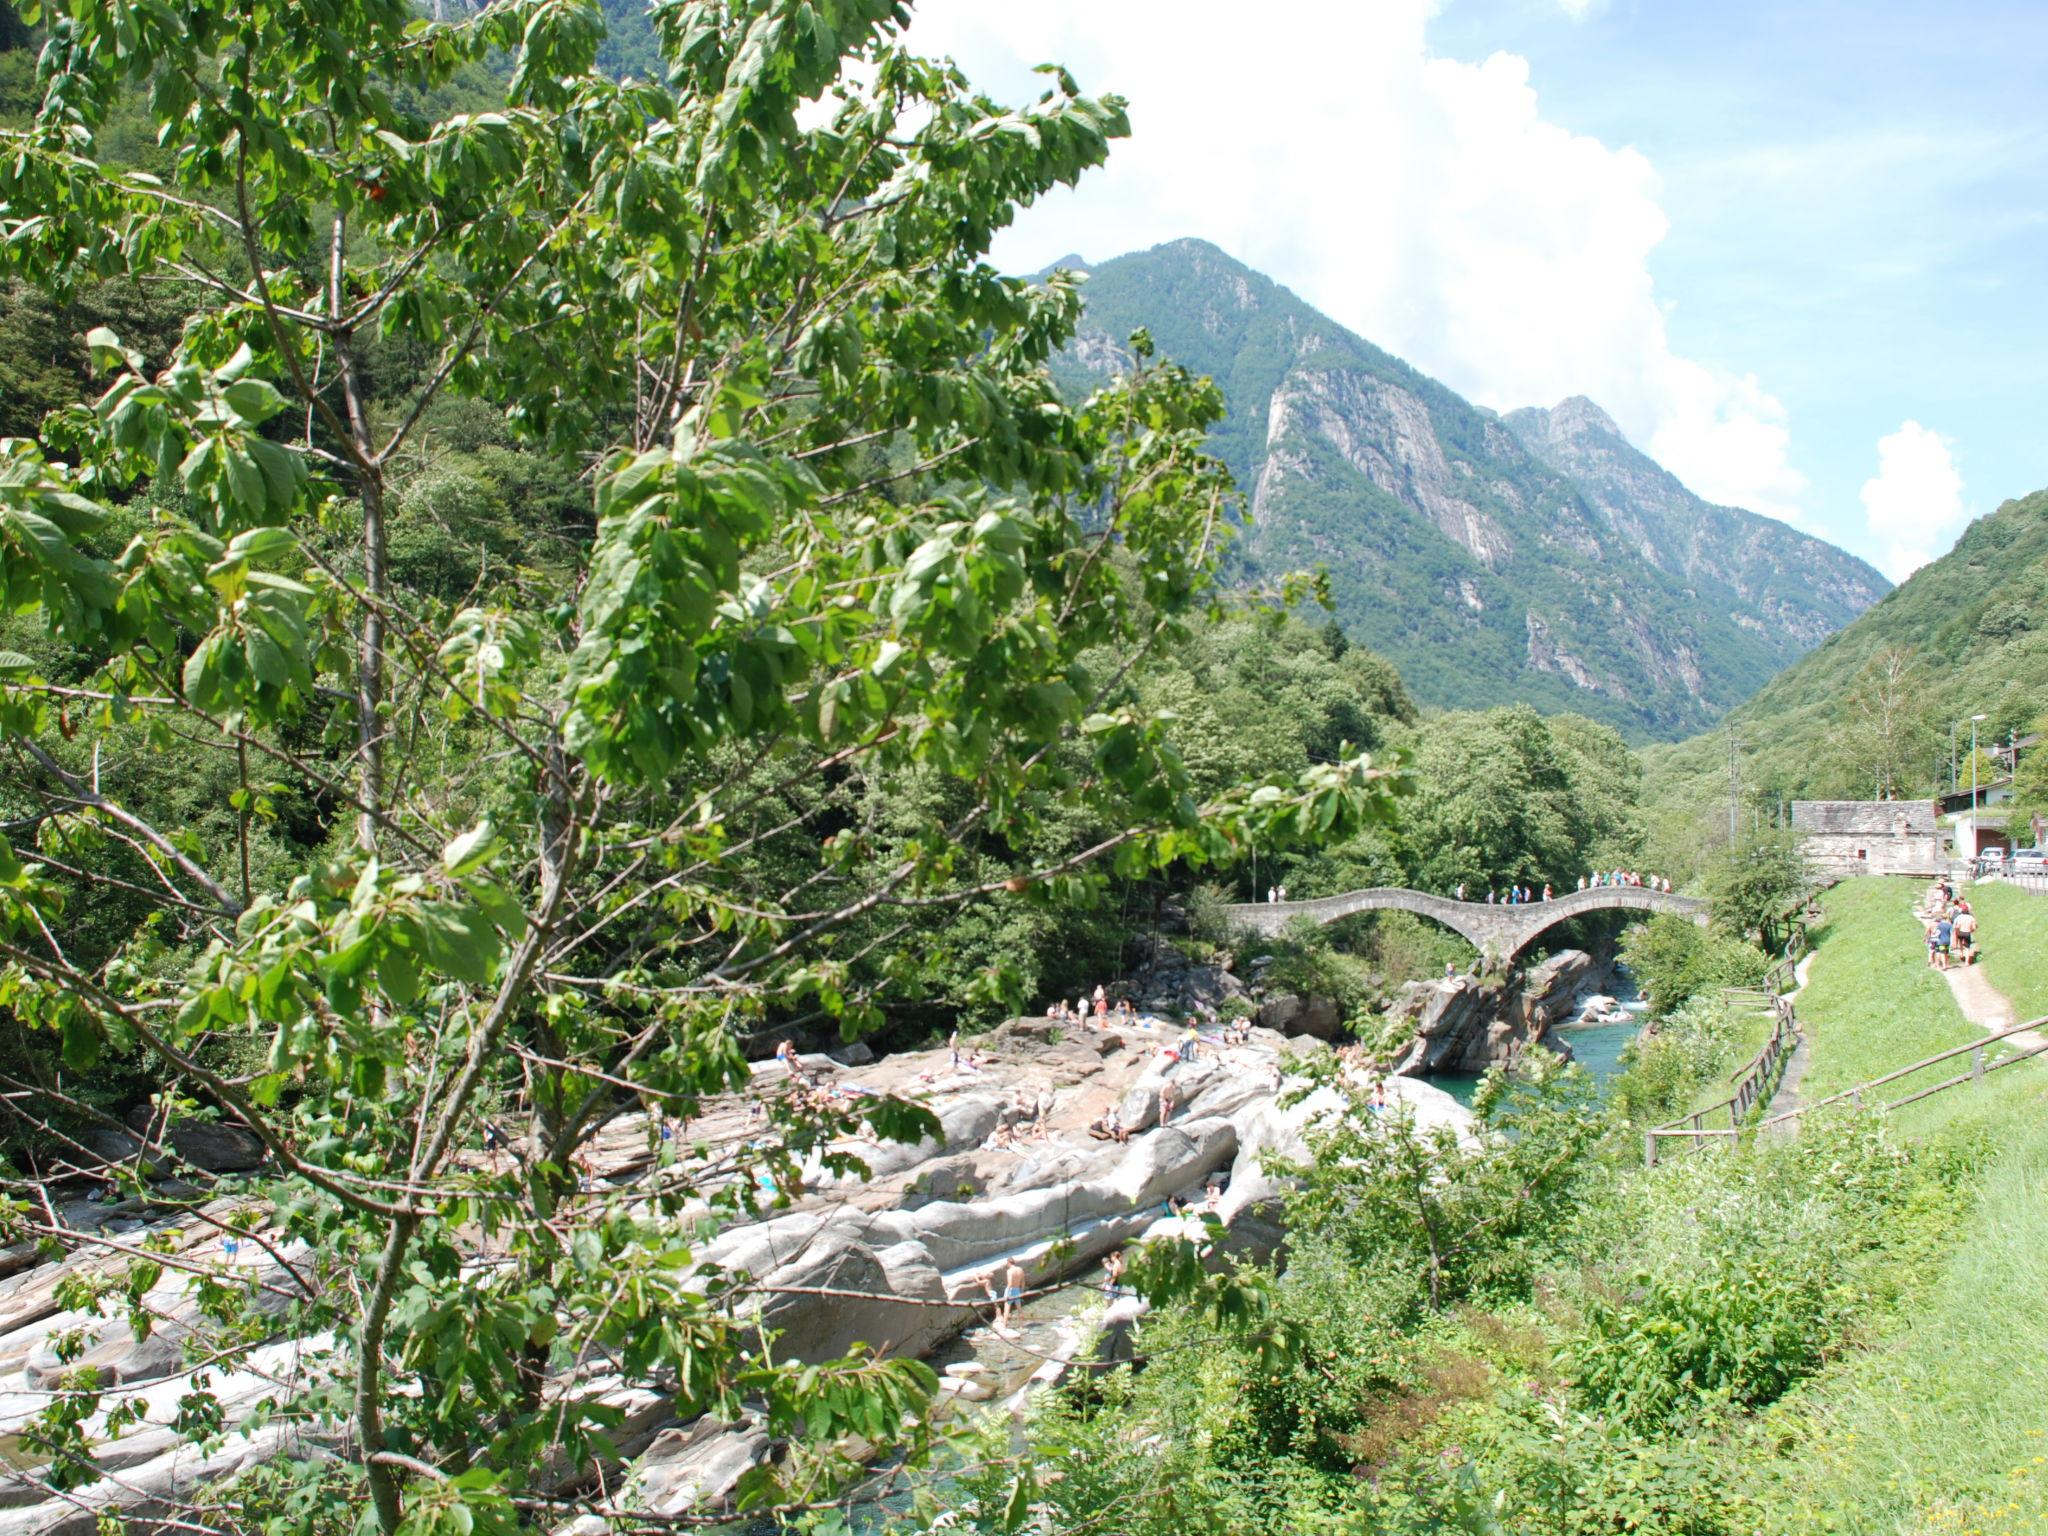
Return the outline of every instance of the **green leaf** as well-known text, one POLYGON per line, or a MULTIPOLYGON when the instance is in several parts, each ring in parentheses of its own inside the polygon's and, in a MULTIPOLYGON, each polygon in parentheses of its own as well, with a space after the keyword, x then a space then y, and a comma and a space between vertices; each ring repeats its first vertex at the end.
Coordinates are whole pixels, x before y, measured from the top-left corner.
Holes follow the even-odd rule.
POLYGON ((244 378, 230 385, 222 391, 224 400, 237 415, 250 425, 260 424, 283 410, 286 402, 277 389, 265 380, 244 378))
POLYGON ((481 866, 489 860, 501 845, 490 820, 486 818, 469 831, 457 836, 446 845, 442 854, 442 867, 449 876, 460 877, 481 866))

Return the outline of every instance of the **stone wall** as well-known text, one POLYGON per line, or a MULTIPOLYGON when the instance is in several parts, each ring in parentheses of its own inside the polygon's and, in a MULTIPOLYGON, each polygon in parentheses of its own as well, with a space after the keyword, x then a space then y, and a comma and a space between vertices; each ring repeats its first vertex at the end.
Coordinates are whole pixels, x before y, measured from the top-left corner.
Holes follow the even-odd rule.
POLYGON ((1793 801, 1792 826, 1801 836, 1801 851, 1815 876, 1833 881, 1861 875, 1931 874, 1940 870, 1944 862, 1935 804, 1930 801, 1793 801))

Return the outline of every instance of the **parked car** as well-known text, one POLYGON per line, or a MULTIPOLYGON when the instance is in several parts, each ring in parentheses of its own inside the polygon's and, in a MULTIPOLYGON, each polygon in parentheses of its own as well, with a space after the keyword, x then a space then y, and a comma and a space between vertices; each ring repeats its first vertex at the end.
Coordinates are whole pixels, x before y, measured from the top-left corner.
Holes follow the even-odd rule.
POLYGON ((2009 867, 2012 873, 2048 874, 2048 851, 2041 848, 2016 849, 2010 854, 2009 867))

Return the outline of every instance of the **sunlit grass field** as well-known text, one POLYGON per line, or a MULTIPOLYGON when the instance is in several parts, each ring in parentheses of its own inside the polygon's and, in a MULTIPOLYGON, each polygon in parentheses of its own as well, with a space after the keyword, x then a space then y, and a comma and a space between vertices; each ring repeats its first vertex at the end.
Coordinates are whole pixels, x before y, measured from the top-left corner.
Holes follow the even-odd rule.
MULTIPOLYGON (((1780 1531, 1851 1536, 2012 1536, 2048 1532, 2048 1067, 2024 1063, 1995 1074, 1982 1088, 1959 1086, 1897 1115, 1899 1129, 1970 1160, 1976 1172, 1957 1192, 1976 1197, 1952 1233, 1911 1280, 1910 1300, 1873 1340, 1771 1410, 1760 1427, 1759 1499, 1780 1531)), ((1870 879, 1829 892, 1822 950, 1801 1007, 1815 1041, 1809 1100, 1973 1037, 1939 976, 1926 969, 1919 932, 1908 916, 1916 883, 1870 879)), ((2048 1005, 2048 899, 1981 887, 1988 974, 2028 1016, 2048 1005)))

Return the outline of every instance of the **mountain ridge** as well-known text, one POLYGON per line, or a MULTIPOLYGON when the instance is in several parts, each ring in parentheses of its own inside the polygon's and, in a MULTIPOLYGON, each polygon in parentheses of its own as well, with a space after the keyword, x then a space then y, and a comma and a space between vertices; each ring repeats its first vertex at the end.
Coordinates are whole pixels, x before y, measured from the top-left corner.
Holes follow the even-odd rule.
POLYGON ((1079 391, 1128 362, 1126 337, 1142 325, 1164 355, 1217 380, 1230 406, 1210 440, 1248 495, 1252 525, 1241 555, 1255 572, 1325 565, 1339 618, 1358 640, 1393 658, 1420 698, 1442 708, 1521 702, 1605 719, 1639 740, 1680 738, 1706 725, 1887 589, 1881 575, 1851 556, 1757 514, 1710 506, 1631 447, 1592 402, 1516 414, 1520 429, 1316 311, 1288 290, 1204 241, 1184 240, 1077 268, 1088 274, 1081 334, 1054 366, 1064 385, 1079 391), (1551 460, 1579 459, 1598 485, 1587 489, 1551 460), (1624 491, 1634 481, 1656 492, 1653 506, 1630 508, 1624 491), (1680 537, 1687 518, 1710 530, 1704 540, 1680 537), (1798 574, 1809 563, 1826 572, 1818 584, 1798 574))
POLYGON ((1726 805, 1729 738, 1735 740, 1740 793, 1756 807, 1751 823, 1765 822, 1793 798, 1870 798, 1883 784, 1902 797, 1922 797, 1947 787, 1952 737, 1966 757, 1972 716, 1979 715, 1980 743, 1997 743, 2036 727, 2048 695, 2048 489, 2011 499, 1971 523, 1948 553, 1918 570, 1886 597, 1770 681, 1711 733, 1657 747, 1645 754, 1646 792, 1673 820, 1689 812, 1717 822, 1726 805))

